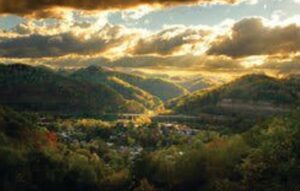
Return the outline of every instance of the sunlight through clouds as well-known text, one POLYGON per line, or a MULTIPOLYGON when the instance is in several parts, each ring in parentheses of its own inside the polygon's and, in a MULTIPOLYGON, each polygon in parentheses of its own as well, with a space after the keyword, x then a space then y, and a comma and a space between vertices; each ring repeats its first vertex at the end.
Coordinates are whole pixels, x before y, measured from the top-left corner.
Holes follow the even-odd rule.
MULTIPOLYGON (((229 1, 211 1, 209 6, 207 1, 201 1, 200 7, 197 1, 192 1, 195 5, 181 5, 180 2, 170 1, 171 7, 163 3, 159 5, 143 5, 131 6, 130 2, 117 6, 118 9, 108 9, 101 7, 89 7, 89 3, 83 5, 83 10, 79 10, 79 5, 66 2, 67 7, 48 7, 42 10, 35 11, 33 7, 31 12, 25 13, 25 16, 17 16, 25 20, 15 23, 13 27, 0 27, 0 62, 28 62, 33 63, 44 62, 62 64, 69 60, 80 60, 79 65, 84 66, 97 62, 105 64, 109 63, 118 65, 122 61, 131 67, 140 61, 142 67, 157 67, 161 65, 173 67, 191 67, 204 69, 234 67, 238 68, 243 67, 247 69, 259 66, 268 65, 276 59, 276 63, 280 62, 287 63, 286 57, 290 58, 289 62, 293 62, 300 50, 300 21, 298 13, 286 9, 292 7, 296 1, 288 0, 290 2, 259 0, 229 1), (185 63, 177 62, 176 58, 186 56, 192 59, 187 59, 185 63), (178 7, 172 5, 178 3, 178 7), (243 7, 244 13, 240 11, 243 7), (212 23, 208 21, 215 19, 212 23)), ((7 6, 1 10, 10 10, 7 6)), ((22 7, 17 10, 22 12, 22 7)))

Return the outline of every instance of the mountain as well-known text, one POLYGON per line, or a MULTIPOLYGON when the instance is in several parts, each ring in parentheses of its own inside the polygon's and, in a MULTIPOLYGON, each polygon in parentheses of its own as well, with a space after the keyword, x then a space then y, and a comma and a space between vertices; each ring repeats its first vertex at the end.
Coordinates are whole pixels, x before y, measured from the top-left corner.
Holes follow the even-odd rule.
POLYGON ((19 64, 12 65, 0 65, 0 105, 4 105, 12 107, 16 109, 34 111, 41 111, 62 114, 92 114, 107 113, 130 112, 143 112, 144 108, 140 105, 136 103, 126 101, 116 92, 110 88, 102 85, 96 85, 89 83, 72 79, 68 77, 57 74, 49 69, 45 69, 40 67, 35 67, 19 64))
POLYGON ((83 81, 84 81, 95 84, 104 85, 110 87, 124 97, 125 99, 137 102, 142 105, 148 109, 153 110, 155 110, 163 106, 160 100, 160 99, 141 89, 121 79, 116 75, 119 73, 109 71, 104 69, 104 68, 93 66, 87 68, 81 69, 71 74, 71 77, 78 80, 83 81))
POLYGON ((77 71, 71 76, 78 79, 84 79, 90 82, 105 84, 109 86, 119 92, 127 98, 130 99, 140 100, 144 105, 143 97, 149 101, 157 104, 157 100, 154 98, 150 98, 151 95, 155 96, 159 98, 163 101, 166 101, 170 99, 185 95, 187 91, 183 88, 170 82, 164 80, 152 78, 148 78, 136 75, 124 73, 122 72, 110 70, 106 70, 103 68, 95 66, 89 66, 91 67, 77 71), (128 88, 120 87, 120 84, 116 86, 116 81, 127 84, 128 88), (127 93, 123 93, 127 91, 127 93), (140 97, 137 99, 135 98, 140 97))
POLYGON ((240 78, 235 81, 215 89, 206 91, 199 91, 191 95, 180 98, 169 102, 168 106, 174 109, 176 113, 192 114, 196 115, 201 113, 205 113, 227 115, 231 115, 233 114, 238 115, 247 114, 247 116, 252 115, 271 115, 277 113, 284 113, 288 112, 290 108, 294 106, 300 98, 300 82, 294 78, 282 79, 278 79, 263 75, 258 75, 254 74, 252 75, 248 75, 240 78))
POLYGON ((145 78, 137 76, 127 75, 118 75, 118 77, 128 82, 129 83, 134 85, 146 91, 159 98, 163 101, 166 101, 187 94, 188 92, 187 90, 175 84, 161 79, 149 78, 145 78))
POLYGON ((216 85, 216 84, 220 84, 221 82, 216 80, 210 79, 203 77, 198 77, 194 78, 181 82, 180 85, 185 88, 191 92, 195 92, 199 90, 210 88, 216 85))

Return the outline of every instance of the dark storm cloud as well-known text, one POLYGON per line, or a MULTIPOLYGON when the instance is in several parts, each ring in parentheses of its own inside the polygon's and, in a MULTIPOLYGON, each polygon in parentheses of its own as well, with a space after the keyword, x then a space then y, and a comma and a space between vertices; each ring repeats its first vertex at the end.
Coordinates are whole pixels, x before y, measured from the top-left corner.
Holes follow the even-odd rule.
POLYGON ((277 26, 275 27, 265 26, 260 18, 250 18, 239 21, 235 24, 232 29, 232 36, 230 37, 226 36, 217 38, 207 53, 211 55, 224 55, 235 58, 248 57, 246 56, 262 55, 285 54, 294 53, 300 51, 300 26, 293 24, 286 26, 277 26))
MULTIPOLYGON (((86 10, 93 10, 116 9, 121 9, 133 7, 135 6, 148 4, 149 5, 157 5, 168 6, 176 4, 201 3, 219 3, 217 2, 226 3, 235 3, 240 0, 0 0, 0 13, 23 14, 34 14, 34 12, 39 12, 50 8, 59 7, 65 7, 86 10)), ((42 15, 37 14, 37 16, 47 17, 47 13, 46 15, 44 11, 42 15)))
POLYGON ((53 57, 57 57, 71 54, 86 55, 91 55, 99 53, 113 47, 118 46, 129 39, 131 35, 120 35, 123 27, 115 26, 111 26, 107 25, 96 34, 92 35, 91 34, 89 38, 85 38, 84 34, 81 36, 77 36, 70 32, 53 35, 48 35, 34 34, 12 38, 4 38, 6 37, 0 39, 0 57, 7 58, 32 58, 53 57))

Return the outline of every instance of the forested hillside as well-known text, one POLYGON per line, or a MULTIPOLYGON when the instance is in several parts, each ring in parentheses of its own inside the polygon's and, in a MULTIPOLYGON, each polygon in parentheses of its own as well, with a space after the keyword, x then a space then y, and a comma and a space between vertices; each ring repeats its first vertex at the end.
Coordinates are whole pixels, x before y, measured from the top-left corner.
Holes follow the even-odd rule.
POLYGON ((120 124, 108 123, 92 119, 61 119, 49 118, 42 123, 38 116, 24 113, 18 113, 10 109, 0 107, 0 189, 14 191, 22 190, 63 191, 112 191, 116 190, 175 191, 195 190, 212 191, 230 191, 234 190, 245 191, 280 191, 284 190, 293 191, 298 191, 300 187, 298 179, 300 163, 299 157, 300 137, 299 110, 294 111, 285 117, 278 117, 257 125, 244 133, 223 135, 215 131, 181 129, 155 124, 120 124))
POLYGON ((188 92, 185 89, 175 84, 161 79, 155 78, 149 78, 131 74, 123 73, 124 72, 111 71, 105 70, 96 66, 92 66, 90 67, 82 70, 81 69, 79 73, 76 72, 72 75, 76 76, 80 76, 85 70, 85 72, 98 71, 98 75, 93 77, 87 78, 91 81, 99 82, 103 80, 105 83, 105 79, 111 78, 114 77, 140 89, 149 93, 154 96, 159 97, 162 101, 166 101, 170 99, 185 95, 188 92))
POLYGON ((179 83, 182 87, 186 88, 188 91, 193 92, 214 87, 222 83, 220 80, 211 79, 212 77, 211 78, 207 77, 202 77, 203 76, 199 77, 192 77, 192 78, 179 83))
MULTIPOLYGON (((145 107, 150 110, 156 110, 163 107, 162 103, 159 98, 158 98, 154 96, 142 89, 125 81, 118 77, 119 76, 123 74, 109 71, 105 71, 103 68, 94 66, 90 66, 90 67, 79 70, 75 72, 70 76, 73 78, 81 81, 85 81, 94 84, 99 84, 107 86, 111 88, 117 92, 126 99, 131 101, 133 102, 137 102, 141 104, 145 107)), ((134 77, 133 75, 132 78, 134 77)))
POLYGON ((247 75, 235 81, 220 87, 210 90, 199 91, 191 95, 176 99, 169 103, 169 107, 173 108, 178 113, 198 114, 202 112, 217 114, 227 114, 236 113, 241 114, 244 112, 263 112, 257 114, 267 113, 286 112, 294 106, 299 101, 299 78, 295 77, 292 77, 284 79, 278 79, 263 75, 247 75))
POLYGON ((98 114, 106 112, 132 112, 136 113, 145 111, 144 110, 143 106, 133 102, 127 101, 111 88, 101 85, 97 85, 73 79, 59 75, 50 70, 38 67, 34 67, 18 64, 13 65, 0 65, 0 104, 9 106, 21 110, 48 112, 60 114, 98 114))

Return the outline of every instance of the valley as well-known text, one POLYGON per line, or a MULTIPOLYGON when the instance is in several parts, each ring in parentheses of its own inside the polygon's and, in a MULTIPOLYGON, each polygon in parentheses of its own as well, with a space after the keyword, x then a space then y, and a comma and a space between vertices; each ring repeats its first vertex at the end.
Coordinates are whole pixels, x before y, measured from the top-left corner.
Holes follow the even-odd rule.
POLYGON ((193 91, 184 88, 179 83, 125 73, 93 66, 70 72, 55 71, 50 69, 17 64, 0 67, 0 164, 2 186, 4 190, 16 190, 20 188, 31 191, 37 188, 44 191, 63 190, 113 191, 118 190, 172 191, 201 190, 210 191, 221 190, 251 190, 250 182, 256 181, 254 190, 265 189, 270 186, 259 180, 253 179, 249 174, 264 176, 281 190, 290 190, 291 187, 300 188, 294 176, 288 176, 277 169, 288 165, 289 174, 300 165, 297 157, 299 141, 299 122, 300 78, 293 76, 280 79, 264 75, 253 74, 240 77, 233 81, 204 89, 193 91), (286 185, 276 179, 283 176, 290 182, 286 185), (259 167, 262 171, 253 170, 257 164, 264 164, 264 168, 259 167), (263 175, 269 171, 277 171, 274 175, 263 175))

